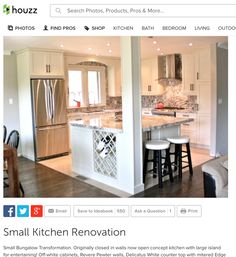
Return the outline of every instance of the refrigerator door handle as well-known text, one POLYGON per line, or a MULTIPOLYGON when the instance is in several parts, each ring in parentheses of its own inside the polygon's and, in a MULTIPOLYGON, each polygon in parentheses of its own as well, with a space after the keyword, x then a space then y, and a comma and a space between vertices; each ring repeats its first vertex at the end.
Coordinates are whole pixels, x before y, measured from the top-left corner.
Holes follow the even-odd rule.
POLYGON ((43 81, 44 85, 44 87, 45 91, 44 89, 45 95, 45 102, 46 108, 47 120, 50 119, 49 108, 49 99, 48 86, 45 80, 43 81))
POLYGON ((52 94, 52 89, 50 84, 50 80, 47 80, 48 92, 49 106, 49 117, 51 121, 53 118, 53 108, 52 103, 53 105, 52 94))
POLYGON ((53 84, 53 82, 52 80, 50 85, 51 91, 51 103, 52 115, 52 119, 54 119, 55 115, 55 102, 54 100, 55 96, 54 98, 55 92, 55 88, 53 84))

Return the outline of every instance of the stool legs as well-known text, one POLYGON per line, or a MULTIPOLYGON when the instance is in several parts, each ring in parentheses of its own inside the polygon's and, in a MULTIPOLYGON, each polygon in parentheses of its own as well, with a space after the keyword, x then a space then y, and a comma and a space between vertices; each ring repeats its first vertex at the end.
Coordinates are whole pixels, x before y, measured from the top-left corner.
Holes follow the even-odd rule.
POLYGON ((187 156, 188 160, 189 168, 190 175, 193 175, 192 160, 191 159, 190 144, 188 143, 186 144, 187 156))
POLYGON ((155 151, 157 150, 153 151, 153 178, 156 178, 158 173, 159 167, 158 161, 159 155, 159 151, 155 151))
POLYGON ((174 147, 174 171, 177 171, 178 167, 178 145, 175 144, 174 147))
POLYGON ((170 155, 170 150, 168 149, 166 149, 166 155, 167 169, 168 167, 170 181, 173 182, 173 176, 171 164, 170 155))
POLYGON ((159 188, 162 188, 163 186, 163 181, 162 179, 164 175, 163 169, 163 165, 168 171, 169 172, 165 175, 169 174, 170 182, 173 182, 173 175, 171 165, 170 157, 170 153, 169 149, 166 149, 165 163, 162 163, 162 158, 163 160, 162 154, 162 150, 154 150, 153 153, 153 160, 150 160, 148 159, 149 155, 149 149, 145 149, 144 157, 143 172, 143 183, 145 183, 145 179, 148 167, 148 162, 153 161, 153 178, 157 178, 155 177, 158 176, 158 184, 159 188))
POLYGON ((182 177, 182 144, 178 144, 177 147, 177 161, 179 176, 180 180, 182 177))
POLYGON ((162 188, 163 187, 162 176, 162 159, 161 150, 159 150, 154 152, 157 152, 157 160, 156 158, 157 163, 157 167, 156 171, 158 175, 158 180, 159 188, 162 188))
POLYGON ((172 164, 174 163, 174 171, 178 171, 178 175, 181 180, 182 176, 182 173, 184 168, 189 167, 190 176, 191 175, 193 175, 192 160, 191 158, 190 143, 186 143, 186 151, 183 151, 182 146, 184 144, 175 144, 175 152, 170 154, 174 154, 174 162, 172 162, 172 164), (181 160, 186 157, 187 157, 188 161, 188 165, 187 166, 183 166, 183 162, 186 163, 186 161, 181 160), (182 155, 183 152, 187 153, 187 155, 182 155))

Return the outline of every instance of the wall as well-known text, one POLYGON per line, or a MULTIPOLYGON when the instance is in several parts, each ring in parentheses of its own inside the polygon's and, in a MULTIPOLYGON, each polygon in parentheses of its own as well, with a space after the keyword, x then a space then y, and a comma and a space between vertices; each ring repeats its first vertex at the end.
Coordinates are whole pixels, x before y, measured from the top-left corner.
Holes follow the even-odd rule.
MULTIPOLYGON (((19 119, 19 113, 18 96, 17 77, 16 60, 16 56, 13 54, 9 55, 4 55, 4 95, 3 116, 3 124, 7 127, 8 133, 8 135, 11 130, 15 129, 19 131, 20 130, 19 119), (13 99, 13 104, 9 104, 9 99, 13 99)), ((20 148, 19 146, 18 152, 20 152, 20 148)))
POLYGON ((219 154, 227 154, 228 152, 228 49, 217 47, 217 105, 216 128, 216 153, 219 154))

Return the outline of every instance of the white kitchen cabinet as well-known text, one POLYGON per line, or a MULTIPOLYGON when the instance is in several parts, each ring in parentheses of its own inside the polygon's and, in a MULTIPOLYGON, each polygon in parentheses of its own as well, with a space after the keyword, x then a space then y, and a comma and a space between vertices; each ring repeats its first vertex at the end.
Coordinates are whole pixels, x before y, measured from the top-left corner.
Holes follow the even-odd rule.
POLYGON ((108 65, 108 95, 112 97, 119 96, 121 96, 121 67, 120 60, 114 60, 113 59, 112 64, 108 65))
POLYGON ((183 81, 183 85, 185 94, 192 95, 196 95, 198 94, 197 85, 195 79, 195 54, 193 53, 191 54, 183 54, 182 57, 182 67, 183 81))
POLYGON ((64 77, 64 59, 63 54, 62 52, 46 51, 37 51, 33 50, 35 51, 30 51, 30 73, 31 77, 39 76, 40 78, 41 76, 48 77, 64 77))
POLYGON ((210 145, 210 130, 211 122, 210 124, 211 106, 211 61, 210 48, 203 48, 205 49, 200 49, 190 54, 183 54, 183 80, 184 90, 186 94, 191 95, 197 95, 198 111, 196 121, 196 128, 195 132, 191 129, 191 125, 182 126, 181 130, 185 135, 189 135, 192 143, 195 143, 200 146, 209 147, 210 145))
POLYGON ((199 49, 195 54, 195 59, 196 81, 199 82, 207 82, 211 80, 211 61, 210 48, 206 48, 202 49, 199 49))
POLYGON ((176 117, 187 118, 185 117, 194 119, 194 121, 181 124, 181 135, 189 136, 190 140, 191 143, 196 145, 197 146, 204 147, 208 148, 210 144, 210 116, 209 114, 189 113, 180 113, 176 112, 176 117))
POLYGON ((197 140, 197 144, 204 146, 208 148, 210 146, 210 142, 211 122, 210 115, 208 114, 198 114, 198 123, 197 140))
POLYGON ((181 124, 181 135, 184 135, 189 136, 190 140, 191 143, 196 144, 197 142, 197 133, 198 125, 197 114, 195 113, 178 113, 177 111, 176 116, 176 117, 187 118, 191 118, 195 120, 191 122, 188 122, 181 124))
POLYGON ((198 82, 198 113, 203 114, 210 114, 211 112, 211 83, 209 82, 198 82))
POLYGON ((196 56, 196 63, 195 61, 196 69, 196 82, 198 90, 198 96, 197 100, 198 104, 198 123, 197 140, 197 144, 206 147, 210 147, 211 127, 211 60, 210 49, 207 48, 197 51, 196 56))
POLYGON ((203 83, 210 82, 211 78, 211 62, 210 49, 208 48, 203 48, 205 49, 200 49, 193 53, 187 54, 183 54, 182 57, 183 80, 183 82, 184 90, 185 94, 194 95, 199 95, 199 83, 203 83))
POLYGON ((142 95, 157 95, 159 94, 157 85, 158 85, 157 81, 158 77, 158 62, 157 58, 154 58, 150 59, 143 59, 141 62, 141 77, 142 91, 142 95))

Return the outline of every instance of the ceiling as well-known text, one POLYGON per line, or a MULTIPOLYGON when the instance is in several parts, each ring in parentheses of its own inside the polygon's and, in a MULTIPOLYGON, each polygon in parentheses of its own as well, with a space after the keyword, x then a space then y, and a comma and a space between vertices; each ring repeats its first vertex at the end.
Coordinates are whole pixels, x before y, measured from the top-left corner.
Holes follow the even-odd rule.
MULTIPOLYGON (((59 49, 68 52, 73 52, 84 55, 120 57, 120 37, 93 36, 93 37, 82 36, 78 37, 74 36, 73 37, 67 36, 34 36, 30 37, 26 36, 15 36, 13 37, 4 37, 4 49, 5 53, 9 53, 13 51, 20 50, 26 48, 36 48, 59 49)), ((183 53, 187 53, 192 51, 197 48, 202 48, 217 42, 227 42, 228 38, 224 37, 194 36, 196 37, 175 36, 171 37, 161 36, 152 36, 148 37, 141 37, 141 54, 142 58, 149 58, 160 54, 183 53)))

